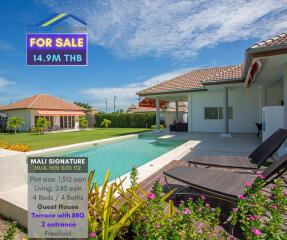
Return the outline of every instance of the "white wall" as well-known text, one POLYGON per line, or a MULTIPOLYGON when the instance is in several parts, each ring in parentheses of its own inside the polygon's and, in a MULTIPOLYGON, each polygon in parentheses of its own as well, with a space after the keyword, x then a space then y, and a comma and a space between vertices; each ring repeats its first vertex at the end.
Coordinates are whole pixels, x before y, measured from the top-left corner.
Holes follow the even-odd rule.
POLYGON ((195 132, 222 132, 224 128, 224 120, 205 120, 204 117, 204 108, 207 107, 222 107, 223 105, 223 92, 220 91, 216 92, 210 92, 206 91, 208 92, 196 92, 192 94, 192 131, 195 132))
POLYGON ((257 88, 244 89, 240 88, 235 88, 230 90, 229 91, 229 105, 233 107, 233 120, 229 120, 229 126, 230 132, 246 132, 248 133, 257 132, 257 128, 254 122, 260 122, 259 117, 259 112, 261 112, 261 109, 259 109, 259 89, 257 88))
POLYGON ((19 130, 22 131, 29 131, 32 125, 32 117, 31 110, 25 109, 21 109, 17 110, 13 110, 3 111, 8 114, 8 119, 13 116, 21 117, 23 119, 25 123, 19 130))
MULTIPOLYGON (((242 87, 238 87, 229 89, 229 106, 233 107, 233 119, 229 121, 229 128, 231 133, 233 132, 250 133, 257 132, 255 122, 259 121, 258 106, 258 89, 248 89, 246 90, 242 87)), ((220 133, 224 131, 224 119, 216 120, 208 120, 204 119, 204 107, 224 107, 224 94, 223 89, 214 90, 203 92, 196 92, 192 94, 192 132, 216 132, 220 133)))
POLYGON ((273 85, 266 88, 266 106, 279 106, 284 99, 283 86, 283 80, 281 81, 279 81, 273 85))

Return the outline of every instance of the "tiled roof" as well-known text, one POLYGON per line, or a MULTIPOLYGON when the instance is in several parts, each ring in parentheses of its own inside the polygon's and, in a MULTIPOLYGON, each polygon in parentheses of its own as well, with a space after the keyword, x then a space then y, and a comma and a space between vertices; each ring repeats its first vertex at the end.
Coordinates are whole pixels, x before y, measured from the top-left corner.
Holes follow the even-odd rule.
POLYGON ((69 102, 67 102, 59 98, 52 96, 44 94, 38 94, 31 97, 30 97, 17 102, 12 103, 1 108, 1 110, 25 109, 38 109, 59 110, 69 110, 80 111, 84 110, 84 108, 69 102))
POLYGON ((251 47, 252 48, 258 48, 271 46, 275 46, 283 44, 287 44, 287 33, 283 33, 281 34, 266 40, 262 41, 261 42, 256 44, 251 47))
POLYGON ((214 75, 212 75, 202 82, 215 81, 220 81, 236 79, 241 79, 243 75, 244 68, 244 64, 238 64, 240 65, 230 66, 230 68, 225 71, 223 71, 214 75))
POLYGON ((153 94, 174 91, 194 90, 199 89, 204 89, 203 82, 207 81, 226 80, 237 79, 242 77, 243 65, 228 66, 211 68, 194 70, 172 79, 158 84, 151 87, 143 90, 139 92, 139 95, 153 94))

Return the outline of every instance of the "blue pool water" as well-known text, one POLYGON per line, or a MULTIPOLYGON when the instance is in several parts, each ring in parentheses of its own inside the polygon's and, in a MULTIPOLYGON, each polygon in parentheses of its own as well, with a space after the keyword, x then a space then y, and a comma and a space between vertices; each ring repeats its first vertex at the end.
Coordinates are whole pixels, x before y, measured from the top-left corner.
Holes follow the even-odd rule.
POLYGON ((94 179, 98 184, 102 184, 106 172, 109 168, 111 171, 110 180, 114 179, 121 176, 130 171, 133 166, 138 167, 158 157, 184 143, 184 141, 166 140, 155 139, 145 138, 136 138, 134 139, 130 139, 105 145, 95 146, 90 147, 76 150, 72 151, 68 151, 58 154, 52 154, 57 156, 78 157, 88 157, 89 165, 89 170, 95 170, 95 175, 94 179))

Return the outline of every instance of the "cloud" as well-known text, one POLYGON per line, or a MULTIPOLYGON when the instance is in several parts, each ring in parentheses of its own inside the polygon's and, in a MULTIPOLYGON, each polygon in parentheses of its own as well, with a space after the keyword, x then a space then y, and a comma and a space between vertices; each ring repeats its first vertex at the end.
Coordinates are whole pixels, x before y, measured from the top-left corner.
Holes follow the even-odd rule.
POLYGON ((4 78, 1 78, 0 76, 0 88, 3 88, 9 85, 15 84, 15 83, 4 78))
POLYGON ((106 99, 108 102, 108 111, 113 111, 113 102, 114 94, 116 97, 116 108, 118 109, 122 108, 123 109, 127 109, 130 105, 138 102, 138 97, 136 93, 143 89, 153 85, 167 80, 175 77, 193 69, 194 68, 185 68, 183 69, 179 69, 175 71, 161 74, 152 77, 147 79, 140 83, 133 83, 125 85, 112 88, 93 88, 79 90, 81 94, 91 101, 89 103, 105 112, 106 104, 106 99))
POLYGON ((45 3, 56 12, 69 12, 81 17, 87 21, 89 30, 89 39, 91 43, 113 50, 118 55, 124 57, 147 55, 156 56, 166 55, 175 58, 190 58, 195 56, 201 48, 212 47, 220 43, 233 41, 243 39, 253 38, 262 39, 286 31, 287 27, 287 0, 201 0, 195 1, 151 0, 140 0, 134 1, 126 0, 88 1, 66 0, 62 1, 54 0, 50 0, 45 3))

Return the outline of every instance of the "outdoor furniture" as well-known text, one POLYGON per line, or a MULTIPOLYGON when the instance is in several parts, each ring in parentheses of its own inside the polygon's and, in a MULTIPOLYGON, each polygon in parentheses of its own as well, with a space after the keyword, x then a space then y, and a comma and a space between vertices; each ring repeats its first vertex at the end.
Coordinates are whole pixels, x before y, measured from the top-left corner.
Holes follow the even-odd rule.
POLYGON ((169 129, 171 131, 176 131, 176 125, 174 124, 170 124, 169 129))
MULTIPOLYGON (((222 170, 211 169, 201 168, 192 168, 183 166, 179 166, 163 172, 165 176, 166 183, 169 186, 167 179, 167 177, 171 178, 178 181, 186 184, 194 190, 200 192, 200 194, 213 198, 220 199, 229 202, 236 202, 239 195, 244 193, 245 185, 246 181, 252 183, 255 179, 257 175, 239 173, 235 172, 229 172, 222 170)), ((287 169, 287 155, 285 155, 268 167, 262 174, 264 178, 265 182, 265 186, 272 182, 275 179, 281 176, 287 169)), ((186 194, 197 195, 190 191, 185 193, 183 192, 174 194, 186 194)))
POLYGON ((208 167, 229 168, 245 170, 256 170, 261 167, 263 163, 269 159, 280 147, 287 137, 287 129, 279 129, 274 133, 256 148, 248 157, 242 156, 209 156, 195 157, 190 160, 187 155, 183 160, 187 160, 189 164, 196 166, 200 165, 208 167))
POLYGON ((258 132, 257 133, 257 137, 259 137, 259 136, 262 131, 262 123, 259 123, 255 122, 258 132))

